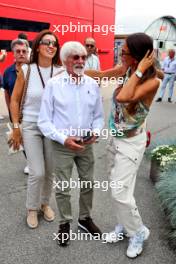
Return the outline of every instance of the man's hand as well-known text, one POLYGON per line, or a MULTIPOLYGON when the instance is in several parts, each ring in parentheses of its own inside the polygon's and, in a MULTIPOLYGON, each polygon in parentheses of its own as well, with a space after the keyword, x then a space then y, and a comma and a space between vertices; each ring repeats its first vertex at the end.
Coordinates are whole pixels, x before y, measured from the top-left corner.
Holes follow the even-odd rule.
POLYGON ((1 54, 5 56, 6 58, 7 54, 6 50, 3 50, 2 48, 1 53, 1 54))
POLYGON ((69 137, 65 140, 64 145, 65 147, 71 150, 76 151, 82 151, 86 148, 82 145, 82 143, 80 144, 76 143, 80 140, 79 139, 78 137, 69 137))
POLYGON ((93 135, 89 140, 85 141, 83 141, 84 146, 85 145, 92 144, 96 141, 97 137, 98 136, 93 135))
POLYGON ((1 50, 0 59, 1 62, 3 62, 7 56, 7 54, 6 50, 1 50))

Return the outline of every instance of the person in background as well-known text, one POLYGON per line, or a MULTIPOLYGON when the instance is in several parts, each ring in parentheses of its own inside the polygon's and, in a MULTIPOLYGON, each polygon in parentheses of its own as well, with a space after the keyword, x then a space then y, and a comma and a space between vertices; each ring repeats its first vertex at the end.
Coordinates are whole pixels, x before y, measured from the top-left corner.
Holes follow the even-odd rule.
POLYGON ((26 203, 27 213, 27 226, 33 229, 38 227, 38 210, 41 210, 46 221, 50 222, 55 219, 55 213, 49 205, 52 191, 53 180, 52 153, 52 148, 50 140, 43 136, 43 135, 39 129, 37 123, 41 102, 41 101, 45 86, 48 80, 60 71, 60 67, 58 66, 59 58, 59 43, 55 34, 51 31, 47 30, 42 30, 36 37, 33 42, 30 65, 25 64, 23 65, 16 81, 12 96, 10 108, 13 122, 13 134, 11 142, 14 149, 19 149, 19 145, 23 143, 26 154, 29 167, 29 173, 27 185, 27 199, 26 203), (23 117, 22 120, 22 135, 19 125, 19 111, 24 91, 24 85, 29 68, 30 71, 27 90, 22 110, 23 117))
MULTIPOLYGON (((26 34, 22 32, 18 34, 18 39, 23 39, 28 41, 28 37, 27 34, 26 34)), ((30 57, 32 49, 31 49, 29 45, 28 52, 28 59, 30 62, 30 57)))
POLYGON ((28 50, 29 46, 28 41, 20 39, 16 39, 12 41, 11 45, 11 49, 13 53, 14 59, 14 63, 7 68, 6 69, 3 76, 3 87, 5 90, 5 98, 7 107, 9 111, 9 117, 10 115, 10 101, 14 87, 17 76, 17 74, 21 68, 22 65, 28 62, 28 50))
MULTIPOLYGON (((0 62, 4 62, 5 58, 7 57, 7 53, 6 50, 1 50, 0 58, 0 62)), ((1 72, 0 75, 0 90, 3 86, 3 78, 1 72)), ((3 120, 4 118, 4 117, 0 115, 0 120, 3 120)))
MULTIPOLYGON (((21 67, 23 64, 28 62, 28 52, 29 44, 27 40, 19 39, 14 39, 11 44, 11 49, 13 53, 14 59, 14 63, 7 68, 4 73, 3 78, 3 87, 5 91, 5 99, 8 111, 9 111, 9 117, 11 121, 10 106, 10 102, 11 98, 18 72, 20 71, 21 67)), ((24 169, 24 173, 27 174, 29 174, 29 169, 27 164, 24 169)), ((25 151, 24 154, 24 155, 26 159, 25 151)))
MULTIPOLYGON (((3 87, 5 91, 5 99, 8 111, 9 111, 9 117, 11 121, 10 107, 10 103, 12 94, 14 88, 15 82, 17 78, 17 74, 20 70, 22 65, 28 62, 28 51, 29 45, 27 40, 17 39, 16 39, 11 42, 11 49, 13 53, 14 59, 14 63, 7 68, 4 73, 3 78, 3 87)), ((29 173, 29 169, 27 164, 24 169, 24 173, 27 174, 29 173)), ((25 151, 24 153, 24 154, 26 158, 25 151)))
POLYGON ((174 85, 176 74, 176 64, 175 51, 172 49, 171 48, 168 52, 168 56, 164 59, 162 66, 162 70, 164 71, 164 78, 160 89, 160 93, 158 99, 157 98, 156 102, 161 102, 163 98, 166 88, 167 84, 169 84, 169 89, 168 102, 171 103, 172 101, 172 97, 173 93, 174 85))
MULTIPOLYGON (((45 136, 53 140, 54 152, 56 163, 56 177, 59 182, 65 181, 69 183, 71 178, 74 163, 76 165, 81 183, 85 183, 80 186, 79 213, 78 226, 93 235, 101 234, 100 229, 96 226, 91 217, 91 213, 93 200, 93 173, 94 169, 93 144, 96 139, 96 132, 100 131, 103 127, 104 123, 102 102, 99 89, 96 81, 84 74, 85 62, 87 54, 85 47, 80 43, 75 41, 66 42, 62 47, 60 55, 62 63, 66 69, 63 73, 50 80, 47 85, 42 101, 38 122, 39 127, 45 136), (87 135, 89 131, 90 136, 87 135)), ((59 228, 58 235, 60 240, 58 241, 59 245, 64 246, 69 244, 70 223, 72 220, 70 185, 66 188, 57 188, 56 195, 56 200, 58 205, 59 215, 59 228)))
POLYGON ((91 37, 87 37, 84 42, 84 45, 87 51, 87 59, 85 63, 85 70, 90 70, 88 69, 96 70, 100 70, 100 64, 99 59, 97 55, 95 55, 96 48, 96 44, 95 39, 94 39, 91 37))

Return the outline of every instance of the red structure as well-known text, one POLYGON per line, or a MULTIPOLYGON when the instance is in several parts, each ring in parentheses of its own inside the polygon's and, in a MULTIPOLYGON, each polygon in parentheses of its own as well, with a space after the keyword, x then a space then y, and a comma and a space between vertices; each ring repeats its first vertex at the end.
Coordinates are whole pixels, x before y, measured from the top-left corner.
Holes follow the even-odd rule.
POLYGON ((32 41, 36 34, 43 29, 49 29, 55 32, 59 39, 61 46, 65 41, 76 40, 83 43, 84 37, 91 36, 95 38, 97 43, 98 53, 101 63, 101 68, 105 69, 113 66, 114 50, 114 35, 115 29, 114 25, 115 21, 115 0, 71 0, 46 0, 40 1, 32 0, 28 1, 20 0, 0 0, 0 49, 6 49, 9 53, 7 57, 6 62, 2 64, 4 68, 13 62, 10 50, 10 44, 13 39, 17 38, 18 33, 24 32, 28 35, 28 39, 32 41))

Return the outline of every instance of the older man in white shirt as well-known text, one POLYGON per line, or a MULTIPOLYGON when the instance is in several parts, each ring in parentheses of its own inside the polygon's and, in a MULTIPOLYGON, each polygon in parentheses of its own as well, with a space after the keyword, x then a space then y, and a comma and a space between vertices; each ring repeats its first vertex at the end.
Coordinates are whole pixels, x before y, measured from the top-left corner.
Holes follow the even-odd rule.
POLYGON ((100 70, 100 63, 99 59, 97 55, 95 55, 96 45, 95 39, 94 39, 91 37, 87 37, 84 42, 84 45, 87 51, 87 58, 85 64, 85 69, 88 70, 100 70))
POLYGON ((175 51, 172 49, 170 49, 168 53, 169 56, 165 58, 163 62, 162 69, 164 72, 164 78, 161 87, 159 97, 156 101, 157 102, 161 102, 165 92, 167 84, 169 83, 169 89, 168 102, 171 103, 172 101, 172 96, 174 87, 174 83, 176 75, 176 64, 175 51))
POLYGON ((99 134, 104 124, 102 102, 98 85, 94 80, 84 74, 85 62, 87 53, 83 45, 78 42, 71 41, 66 43, 62 46, 60 55, 62 63, 65 67, 65 71, 58 75, 48 81, 43 97, 38 123, 40 129, 45 136, 53 140, 53 144, 56 163, 55 167, 58 185, 57 186, 56 198, 60 217, 59 221, 58 244, 65 247, 69 243, 70 225, 72 218, 70 195, 70 182, 73 166, 75 162, 79 176, 79 182, 84 184, 80 186, 79 216, 78 225, 85 230, 93 235, 101 233, 100 229, 92 222, 91 214, 93 195, 93 176, 94 162, 92 144, 95 142, 97 133, 99 134), (68 183, 64 189, 62 183, 68 183))

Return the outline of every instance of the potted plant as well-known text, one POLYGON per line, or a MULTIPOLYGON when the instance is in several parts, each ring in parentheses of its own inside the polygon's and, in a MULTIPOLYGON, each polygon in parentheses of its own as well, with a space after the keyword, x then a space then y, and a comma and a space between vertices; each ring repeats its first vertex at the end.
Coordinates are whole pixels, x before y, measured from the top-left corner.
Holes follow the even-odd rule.
POLYGON ((153 149, 151 153, 151 161, 150 178, 154 184, 155 183, 158 181, 160 175, 167 167, 169 165, 172 163, 176 162, 176 145, 160 145, 153 149))

